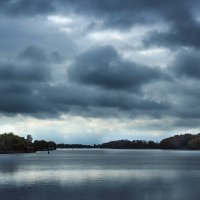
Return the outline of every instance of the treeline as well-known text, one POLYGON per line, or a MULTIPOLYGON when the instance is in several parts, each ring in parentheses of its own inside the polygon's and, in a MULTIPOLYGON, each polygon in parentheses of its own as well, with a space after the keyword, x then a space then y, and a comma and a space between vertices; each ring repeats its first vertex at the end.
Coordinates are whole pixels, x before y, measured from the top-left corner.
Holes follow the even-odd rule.
POLYGON ((19 152, 24 153, 40 151, 47 150, 55 150, 56 148, 56 143, 52 142, 53 141, 48 142, 43 140, 39 141, 37 140, 33 142, 31 141, 33 140, 31 135, 27 135, 27 137, 26 139, 23 137, 18 136, 12 133, 3 133, 5 134, 0 134, 0 153, 12 153, 19 152))
POLYGON ((101 143, 100 148, 104 148, 121 149, 155 149, 159 148, 159 143, 157 143, 153 141, 137 140, 130 141, 128 140, 120 140, 116 141, 112 141, 105 143, 102 144, 101 143))
POLYGON ((136 140, 132 141, 126 140, 119 140, 115 141, 109 141, 111 142, 95 145, 97 144, 91 145, 73 144, 57 144, 57 148, 104 148, 121 149, 146 149, 144 148, 154 149, 159 148, 159 143, 156 143, 152 141, 149 141, 147 142, 143 140, 136 140))
POLYGON ((100 145, 100 148, 104 148, 121 149, 183 149, 196 150, 200 150, 200 133, 196 135, 187 133, 189 134, 175 135, 175 136, 164 139, 160 142, 158 143, 153 141, 137 140, 130 141, 128 140, 123 140, 113 141, 106 143, 100 145))
POLYGON ((31 141, 33 140, 31 136, 32 135, 27 135, 27 138, 21 137, 16 135, 12 133, 3 133, 5 134, 0 134, 0 153, 4 153, 27 152, 32 152, 48 150, 48 151, 52 150, 56 150, 56 148, 100 148, 123 149, 181 149, 200 150, 200 133, 195 135, 193 134, 189 134, 189 133, 181 135, 175 135, 175 136, 164 139, 158 143, 159 142, 140 140, 135 140, 131 141, 127 140, 122 140, 112 141, 105 143, 96 145, 96 144, 92 145, 74 144, 56 144, 56 143, 52 141, 39 140, 31 141))
POLYGON ((62 144, 57 144, 57 148, 62 148, 60 149, 65 148, 81 148, 79 149, 84 148, 99 148, 99 145, 95 145, 94 146, 92 145, 75 144, 66 144, 60 143, 62 144))
POLYGON ((189 134, 179 135, 175 135, 175 136, 164 139, 160 142, 160 148, 165 149, 187 149, 196 150, 200 150, 200 133, 196 135, 191 134, 187 133, 189 134))
POLYGON ((183 149, 196 150, 200 150, 200 133, 195 135, 191 134, 187 133, 189 134, 175 135, 175 136, 164 139, 162 141, 158 142, 141 140, 135 140, 131 141, 127 140, 122 140, 112 141, 105 143, 97 145, 92 145, 72 144, 59 144, 58 143, 57 148, 101 148, 120 149, 183 149))
POLYGON ((35 140, 33 144, 33 146, 36 152, 37 151, 47 151, 56 150, 57 146, 57 144, 55 142, 51 141, 48 142, 44 140, 35 140))

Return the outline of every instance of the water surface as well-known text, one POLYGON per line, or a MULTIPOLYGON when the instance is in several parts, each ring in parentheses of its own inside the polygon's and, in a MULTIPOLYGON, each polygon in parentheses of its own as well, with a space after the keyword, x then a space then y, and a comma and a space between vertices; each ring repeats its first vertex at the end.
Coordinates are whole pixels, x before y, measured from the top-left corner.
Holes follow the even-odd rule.
POLYGON ((82 150, 70 150, 58 150, 50 153, 44 152, 29 154, 0 155, 0 199, 5 200, 91 200, 135 200, 189 200, 199 200, 200 192, 200 151, 173 151, 151 150, 82 150))

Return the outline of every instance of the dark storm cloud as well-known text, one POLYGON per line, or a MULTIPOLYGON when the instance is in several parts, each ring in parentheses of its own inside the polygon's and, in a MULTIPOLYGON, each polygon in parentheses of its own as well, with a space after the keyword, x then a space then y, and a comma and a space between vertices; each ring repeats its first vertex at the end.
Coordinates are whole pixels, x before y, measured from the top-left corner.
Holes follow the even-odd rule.
POLYGON ((164 115, 174 116, 180 119, 173 125, 179 126, 178 125, 184 124, 187 120, 187 124, 197 122, 200 116, 200 108, 199 104, 200 92, 199 93, 200 81, 199 79, 200 75, 200 67, 199 50, 193 49, 183 49, 179 51, 174 60, 166 70, 166 73, 170 73, 173 80, 172 82, 166 82, 162 85, 158 83, 158 84, 153 87, 150 87, 150 92, 152 90, 157 91, 152 95, 158 97, 158 99, 164 97, 165 99, 164 101, 170 103, 170 109, 164 115))
POLYGON ((174 8, 170 7, 172 6, 166 7, 165 11, 159 16, 162 16, 169 25, 169 30, 165 32, 155 31, 150 32, 144 40, 144 43, 149 46, 154 45, 161 46, 165 46, 169 48, 176 48, 180 46, 186 46, 199 48, 200 46, 200 40, 198 36, 200 33, 200 24, 198 20, 198 15, 196 14, 200 11, 193 9, 199 7, 199 2, 197 1, 184 1, 177 3, 177 1, 174 1, 174 8))
MULTIPOLYGON (((23 79, 21 80, 20 76, 9 79, 2 79, 2 77, 0 77, 0 92, 1 96, 0 101, 0 109, 1 113, 8 114, 16 115, 17 114, 30 114, 34 115, 35 113, 42 112, 47 109, 46 105, 42 103, 43 96, 40 92, 41 88, 45 85, 44 84, 41 80, 34 79, 23 79)), ((51 110, 47 111, 51 113, 51 110)), ((45 80, 43 79, 42 79, 43 82, 45 80)))
POLYGON ((19 54, 16 59, 9 61, 0 62, 0 78, 1 82, 2 80, 14 82, 30 82, 34 81, 41 82, 45 82, 50 79, 51 75, 48 67, 47 66, 47 59, 45 54, 40 48, 32 46, 28 46, 26 49, 19 53, 19 54))
POLYGON ((151 32, 147 37, 144 41, 145 44, 151 46, 151 45, 164 46, 171 48, 176 48, 180 46, 186 46, 199 48, 200 46, 200 40, 198 36, 200 35, 200 23, 196 21, 193 19, 186 19, 186 21, 175 21, 174 23, 168 32, 162 33, 155 31, 151 32))
MULTIPOLYGON (((198 89, 200 85, 200 62, 198 50, 180 51, 175 60, 168 69, 160 69, 154 66, 150 67, 125 59, 111 46, 98 46, 90 48, 94 43, 87 44, 84 36, 80 40, 80 35, 75 33, 77 29, 72 26, 72 33, 66 33, 62 32, 60 25, 49 21, 47 15, 80 16, 81 20, 76 22, 78 27, 83 20, 89 20, 86 26, 91 27, 97 23, 99 32, 108 29, 111 33, 114 28, 126 33, 135 25, 162 25, 170 28, 165 32, 149 32, 143 42, 149 46, 153 45, 164 46, 173 50, 174 47, 187 46, 196 48, 200 46, 200 26, 196 16, 199 4, 198 1, 180 0, 175 1, 145 0, 70 0, 66 1, 62 0, 37 0, 33 1, 23 0, 1 0, 0 5, 2 29, 0 35, 2 45, 0 67, 0 111, 7 114, 25 114, 42 117, 59 116, 63 113, 92 116, 114 116, 123 115, 128 117, 145 116, 156 118, 170 116, 191 119, 198 118, 200 114, 198 89), (68 67, 64 62, 67 57, 72 64, 68 67), (29 44, 41 45, 44 50, 35 46, 28 46, 29 44), (62 73, 67 68, 67 79, 65 74, 59 79, 62 73), (28 47, 19 53, 15 53, 24 46, 28 47), (52 78, 52 69, 55 73, 57 80, 52 78), (76 50, 70 41, 77 43, 76 50), (14 53, 19 55, 14 58, 14 53), (74 57, 74 53, 79 56, 74 57), (66 80, 62 79, 65 75, 66 80), (10 52, 13 54, 7 56, 10 52)), ((119 46, 119 50, 123 53, 123 47, 119 46)), ((129 44, 135 41, 124 41, 129 44)), ((91 30, 84 27, 86 32, 91 30)))
POLYGON ((199 2, 195 0, 191 1, 187 0, 168 1, 152 0, 153 1, 145 0, 137 0, 133 1, 125 0, 117 0, 113 1, 104 0, 102 1, 86 1, 86 3, 82 1, 75 1, 76 3, 71 4, 76 8, 78 12, 83 13, 83 15, 92 15, 99 19, 103 20, 104 26, 108 28, 115 28, 125 30, 139 24, 140 25, 155 24, 159 22, 167 25, 170 31, 164 32, 156 31, 150 32, 144 40, 144 44, 149 46, 153 45, 162 46, 166 46, 172 48, 179 46, 183 46, 200 47, 200 41, 199 37, 200 33, 200 23, 196 20, 198 11, 194 12, 194 9, 200 6, 199 2))
MULTIPOLYGON (((106 117, 122 115, 129 117, 144 116, 148 116, 156 118, 169 115, 182 117, 183 116, 196 117, 200 114, 196 108, 192 113, 190 109, 183 107, 195 102, 200 98, 195 92, 189 94, 190 98, 186 98, 184 93, 185 85, 173 83, 170 79, 166 79, 168 71, 155 69, 143 66, 124 60, 112 46, 97 47, 87 50, 77 57, 74 58, 74 64, 71 65, 68 74, 73 83, 66 82, 61 84, 52 82, 50 68, 45 66, 51 66, 54 62, 49 58, 49 54, 44 53, 39 47, 30 46, 19 53, 18 59, 0 65, 0 92, 3 94, 0 100, 0 109, 2 113, 9 114, 16 114, 21 113, 38 117, 57 117, 62 113, 66 113, 87 116, 97 116, 106 117), (158 99, 151 95, 152 91, 148 97, 144 90, 145 86, 153 83, 158 85, 163 81, 164 85, 158 89, 154 86, 153 90, 156 90, 158 99), (173 95, 179 102, 178 107, 166 98, 159 99, 160 96, 167 95, 168 92, 173 95), (172 86, 168 88, 169 81, 172 86), (130 90, 131 87, 138 90, 130 90), (100 86, 97 91, 96 86, 100 86), (164 94, 162 90, 166 91, 164 94)), ((178 74, 183 75, 187 72, 183 66, 177 64, 181 62, 182 58, 180 55, 174 63, 174 66, 169 69, 174 79, 179 80, 178 74)), ((187 85, 189 92, 192 85, 187 85)), ((186 59, 183 52, 181 55, 186 59)), ((192 76, 190 71, 189 76, 192 76)))
MULTIPOLYGON (((62 83, 55 83, 51 78, 51 66, 55 62, 50 59, 50 54, 45 53, 38 47, 29 46, 17 55, 17 59, 0 65, 0 93, 3 94, 0 99, 0 109, 1 113, 12 115, 19 114, 24 114, 33 116, 46 118, 51 117, 57 117, 64 113, 72 115, 99 117, 125 116, 132 118, 140 116, 146 116, 156 118, 171 116, 189 120, 196 119, 200 116, 198 104, 200 94, 198 89, 200 85, 198 78, 198 68, 199 64, 198 51, 181 51, 169 69, 163 69, 162 74, 160 70, 139 65, 123 59, 114 48, 109 46, 97 47, 87 50, 78 56, 74 58, 74 62, 70 67, 68 74, 70 80, 62 83), (193 63, 189 68, 185 66, 192 64, 191 59, 193 63), (185 81, 183 77, 189 77, 185 81), (149 86, 149 92, 145 89, 149 86), (168 78, 171 73, 171 79, 168 78)), ((182 124, 180 119, 179 124, 182 124)))
POLYGON ((0 78, 1 80, 22 81, 29 81, 27 82, 36 81, 40 81, 42 82, 48 79, 49 79, 50 74, 49 73, 47 70, 47 68, 40 64, 35 65, 33 64, 16 63, 12 63, 12 62, 10 63, 0 63, 0 78))
MULTIPOLYGON (((198 11, 199 3, 197 0, 178 0, 174 1, 146 0, 136 0, 132 1, 128 0, 71 0, 66 1, 62 0, 55 1, 39 0, 32 1, 22 0, 2 0, 0 6, 1 12, 10 15, 26 15, 33 16, 31 15, 62 14, 67 14, 74 13, 96 19, 101 20, 104 28, 114 28, 124 30, 138 24, 143 24, 143 25, 161 22, 169 26, 169 31, 163 33, 163 32, 154 31, 148 34, 147 38, 144 39, 144 43, 149 46, 154 45, 171 47, 171 48, 179 46, 187 46, 200 47, 200 41, 199 37, 200 33, 200 24, 196 19, 198 11)), ((89 27, 95 27, 95 22, 92 22, 89 27)))
POLYGON ((96 17, 104 20, 104 25, 108 27, 112 27, 124 29, 129 28, 136 24, 145 24, 158 22, 160 20, 171 23, 178 21, 183 21, 188 18, 190 19, 191 12, 193 8, 198 5, 198 1, 194 0, 193 1, 185 0, 168 1, 152 0, 151 1, 147 0, 136 0, 132 1, 128 0, 104 0, 100 1, 96 0, 88 0, 84 1, 80 0, 72 1, 74 0, 69 0, 67 5, 71 6, 76 11, 85 15, 92 15, 96 17))
POLYGON ((125 92, 117 93, 119 92, 110 92, 103 90, 99 90, 98 92, 94 89, 90 89, 85 87, 75 86, 71 85, 71 86, 60 85, 52 86, 48 84, 33 84, 27 83, 26 85, 18 83, 12 83, 4 82, 0 88, 1 93, 5 93, 0 100, 0 108, 1 112, 9 114, 24 114, 31 115, 37 117, 58 117, 62 113, 66 113, 85 116, 98 116, 107 117, 123 115, 128 115, 134 117, 143 115, 147 115, 157 117, 161 117, 160 113, 165 110, 169 108, 165 103, 160 103, 146 99, 142 100, 140 96, 129 94, 125 92))
POLYGON ((76 81, 80 83, 91 85, 95 85, 111 89, 122 89, 124 90, 129 89, 133 89, 138 90, 140 86, 141 86, 154 80, 159 79, 163 76, 164 77, 160 70, 140 65, 136 63, 130 62, 122 58, 113 47, 109 46, 103 47, 94 47, 83 53, 76 58, 75 61, 68 70, 68 76, 70 80, 76 81))
MULTIPOLYGON (((35 113, 44 112, 45 108, 45 106, 43 103, 41 106, 40 99, 38 98, 34 98, 34 96, 33 94, 29 92, 28 94, 26 93, 21 93, 23 94, 18 93, 17 94, 15 89, 15 92, 11 93, 8 93, 8 91, 6 91, 6 94, 1 97, 0 102, 0 109, 2 113, 15 115, 18 114, 28 114, 35 115, 35 113)), ((51 112, 51 110, 47 111, 50 112, 51 112)))
POLYGON ((156 102, 151 100, 145 99, 141 99, 141 96, 125 92, 113 91, 109 91, 101 89, 97 90, 94 88, 90 88, 82 86, 71 85, 65 86, 67 85, 60 85, 52 86, 48 85, 43 92, 46 96, 46 99, 50 106, 55 108, 59 112, 68 112, 72 114, 74 113, 79 115, 96 116, 100 115, 105 117, 107 116, 120 115, 120 109, 126 115, 130 115, 134 117, 141 115, 150 115, 156 117, 160 117, 160 112, 164 111, 164 110, 168 109, 168 105, 162 102, 156 102), (98 109, 104 110, 99 113, 98 109))
POLYGON ((35 113, 40 112, 46 110, 46 106, 44 103, 42 106, 42 96, 40 92, 41 88, 49 81, 51 80, 51 73, 47 67, 47 63, 45 63, 41 56, 45 55, 41 49, 31 46, 33 47, 27 47, 24 51, 20 52, 16 59, 13 59, 8 61, 0 62, 0 92, 1 96, 0 101, 0 108, 1 112, 9 114, 28 113, 35 113))
POLYGON ((69 11, 85 15, 93 16, 98 18, 99 17, 104 20, 106 25, 113 26, 118 26, 123 28, 132 26, 134 24, 140 22, 150 22, 154 21, 158 19, 157 17, 172 19, 180 18, 185 16, 189 13, 191 8, 196 5, 198 1, 195 0, 191 1, 187 0, 167 1, 164 2, 159 0, 136 0, 132 1, 128 0, 100 0, 102 1, 94 0, 50 0, 52 1, 44 0, 37 0, 33 1, 21 0, 2 0, 0 6, 1 4, 2 11, 13 14, 17 14, 21 15, 25 14, 29 15, 38 14, 57 13, 62 12, 69 11), (191 2, 194 4, 191 6, 191 2))
MULTIPOLYGON (((18 114, 22 114, 31 115, 37 117, 57 117, 63 113, 68 113, 77 115, 92 116, 100 116, 107 117, 120 115, 121 112, 126 115, 130 115, 133 117, 140 115, 148 115, 156 117, 161 117, 160 113, 168 108, 167 104, 163 102, 158 102, 148 99, 143 98, 143 94, 138 94, 131 92, 127 92, 128 83, 132 83, 137 84, 136 88, 145 81, 140 82, 139 78, 144 79, 143 74, 144 74, 147 83, 149 80, 147 74, 151 75, 154 71, 146 69, 147 67, 133 65, 129 66, 130 63, 123 62, 117 52, 111 47, 99 47, 95 49, 87 51, 80 56, 84 60, 89 63, 82 66, 87 68, 89 64, 95 64, 95 60, 107 66, 109 62, 119 62, 120 66, 117 66, 117 70, 121 71, 120 67, 124 67, 123 71, 125 74, 132 73, 135 71, 137 76, 142 76, 132 82, 131 79, 121 87, 122 91, 116 90, 108 90, 100 87, 97 91, 92 82, 89 88, 87 83, 84 85, 64 83, 60 84, 55 83, 51 78, 51 65, 55 62, 50 59, 48 54, 44 53, 40 48, 33 46, 28 46, 14 59, 6 63, 6 62, 0 64, 0 92, 2 95, 0 99, 0 111, 5 114, 13 115, 18 114), (99 61, 105 57, 101 62, 99 61)), ((119 88, 121 83, 118 83, 119 74, 117 71, 117 77, 115 77, 113 83, 110 87, 116 88, 115 83, 119 88)), ((115 76, 115 72, 111 70, 108 75, 111 79, 113 72, 115 76)), ((59 58, 58 53, 53 52, 52 54, 59 58)), ((109 82, 102 86, 108 87, 109 82)), ((125 78, 119 81, 125 81, 125 78)), ((101 81, 102 84, 106 80, 101 81)))

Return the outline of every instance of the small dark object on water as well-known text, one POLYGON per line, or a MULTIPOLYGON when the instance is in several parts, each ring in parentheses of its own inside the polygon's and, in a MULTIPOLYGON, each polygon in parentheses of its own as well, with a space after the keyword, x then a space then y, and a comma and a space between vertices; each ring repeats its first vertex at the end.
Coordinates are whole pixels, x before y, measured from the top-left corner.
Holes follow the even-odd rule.
POLYGON ((48 153, 49 154, 50 154, 49 150, 48 153))

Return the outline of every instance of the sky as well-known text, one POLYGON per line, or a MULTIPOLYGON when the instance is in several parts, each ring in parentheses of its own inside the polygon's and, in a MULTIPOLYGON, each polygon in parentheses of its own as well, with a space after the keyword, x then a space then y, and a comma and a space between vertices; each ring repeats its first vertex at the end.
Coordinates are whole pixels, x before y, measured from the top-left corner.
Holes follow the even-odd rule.
POLYGON ((159 141, 164 138, 177 134, 200 132, 200 36, 200 2, 196 0, 177 0, 173 1, 149 0, 23 0, 0 0, 0 121, 1 133, 12 132, 24 137, 28 134, 32 135, 34 140, 38 139, 53 140, 58 143, 71 143, 96 144, 112 140, 125 139, 133 140, 140 139, 159 141))

